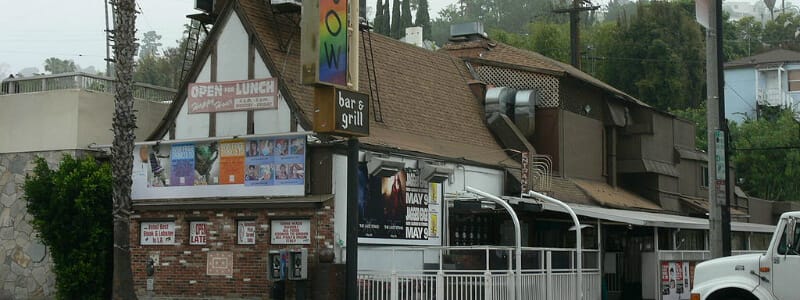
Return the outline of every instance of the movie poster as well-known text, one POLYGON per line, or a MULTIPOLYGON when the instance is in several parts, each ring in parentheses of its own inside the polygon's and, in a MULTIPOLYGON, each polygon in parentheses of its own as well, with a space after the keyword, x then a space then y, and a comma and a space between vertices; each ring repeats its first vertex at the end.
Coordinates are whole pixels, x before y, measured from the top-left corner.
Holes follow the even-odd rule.
POLYGON ((255 139, 247 141, 247 146, 244 178, 246 186, 269 185, 289 185, 298 184, 304 182, 305 172, 304 162, 305 154, 305 138, 271 138, 269 139, 255 139))
POLYGON ((242 140, 225 141, 221 143, 220 164, 220 174, 221 180, 219 184, 244 184, 245 156, 245 144, 242 140))
POLYGON ((420 179, 418 169, 405 169, 389 177, 367 176, 366 164, 362 163, 359 169, 359 197, 360 223, 359 238, 368 239, 363 242, 431 245, 441 245, 440 233, 441 229, 440 215, 442 199, 441 185, 427 182, 420 179))
POLYGON ((219 152, 219 142, 210 142, 208 143, 196 143, 194 149, 194 163, 195 175, 194 185, 212 185, 219 184, 220 169, 219 152))
POLYGON ((194 174, 195 170, 194 157, 194 144, 177 144, 172 146, 170 153, 171 163, 171 174, 170 178, 171 186, 189 186, 194 185, 194 174))

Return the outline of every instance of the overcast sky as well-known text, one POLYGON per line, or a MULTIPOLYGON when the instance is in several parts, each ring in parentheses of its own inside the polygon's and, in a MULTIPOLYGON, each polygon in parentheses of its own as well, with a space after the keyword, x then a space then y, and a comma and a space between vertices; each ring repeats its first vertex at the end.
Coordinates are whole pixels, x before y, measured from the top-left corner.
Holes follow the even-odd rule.
MULTIPOLYGON (((93 66, 99 71, 105 70, 106 49, 105 44, 105 0, 32 0, 18 1, 2 0, 0 4, 0 67, 0 76, 7 77, 7 74, 16 73, 25 68, 35 67, 44 72, 43 62, 46 58, 55 57, 62 59, 71 59, 84 68, 93 66)), ((187 14, 196 13, 193 9, 194 0, 136 0, 137 4, 142 13, 138 15, 136 23, 139 35, 152 29, 162 36, 161 43, 165 46, 176 46, 175 41, 181 37, 187 14)), ((439 15, 437 11, 456 0, 429 0, 431 8, 430 13, 432 19, 439 15)), ((367 0, 367 6, 374 6, 374 0, 367 0)))

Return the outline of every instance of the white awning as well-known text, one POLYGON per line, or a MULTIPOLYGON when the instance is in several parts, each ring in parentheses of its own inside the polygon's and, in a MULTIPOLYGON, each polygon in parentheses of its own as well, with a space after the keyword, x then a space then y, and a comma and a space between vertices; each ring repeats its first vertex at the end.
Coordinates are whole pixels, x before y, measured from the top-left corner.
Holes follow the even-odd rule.
MULTIPOLYGON (((641 226, 661 227, 666 228, 697 229, 709 230, 709 223, 707 219, 690 217, 675 215, 628 210, 614 209, 571 203, 567 203, 577 215, 593 218, 641 226)), ((731 222, 731 231, 748 232, 757 232, 772 233, 776 226, 750 223, 731 222)), ((562 212, 566 213, 563 208, 545 202, 542 207, 546 210, 562 212)))

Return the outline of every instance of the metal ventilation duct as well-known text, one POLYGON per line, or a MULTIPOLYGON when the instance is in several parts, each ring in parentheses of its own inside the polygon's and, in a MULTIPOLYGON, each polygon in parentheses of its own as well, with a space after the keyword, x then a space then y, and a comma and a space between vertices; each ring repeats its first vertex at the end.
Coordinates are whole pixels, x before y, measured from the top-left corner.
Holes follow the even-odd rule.
POLYGON ((514 96, 516 92, 514 89, 503 87, 494 87, 488 89, 486 93, 485 108, 485 116, 487 119, 494 113, 499 113, 508 116, 509 118, 513 118, 513 114, 514 96))
POLYGON ((535 106, 538 102, 540 98, 538 91, 534 90, 524 90, 520 91, 517 91, 515 95, 514 108, 514 118, 513 116, 514 123, 525 137, 530 140, 533 138, 535 129, 535 106))

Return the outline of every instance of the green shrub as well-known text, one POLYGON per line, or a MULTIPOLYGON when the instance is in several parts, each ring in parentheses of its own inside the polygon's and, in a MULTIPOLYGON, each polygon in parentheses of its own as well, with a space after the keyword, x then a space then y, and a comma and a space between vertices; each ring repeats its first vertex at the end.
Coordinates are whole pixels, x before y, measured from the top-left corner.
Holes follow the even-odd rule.
POLYGON ((77 159, 65 154, 57 170, 51 170, 44 159, 40 157, 35 160, 36 165, 33 174, 27 176, 24 185, 25 196, 28 202, 27 209, 34 218, 32 222, 43 243, 49 247, 54 263, 54 271, 56 275, 57 299, 110 299, 113 265, 112 183, 110 166, 106 163, 100 164, 91 157, 77 159))

